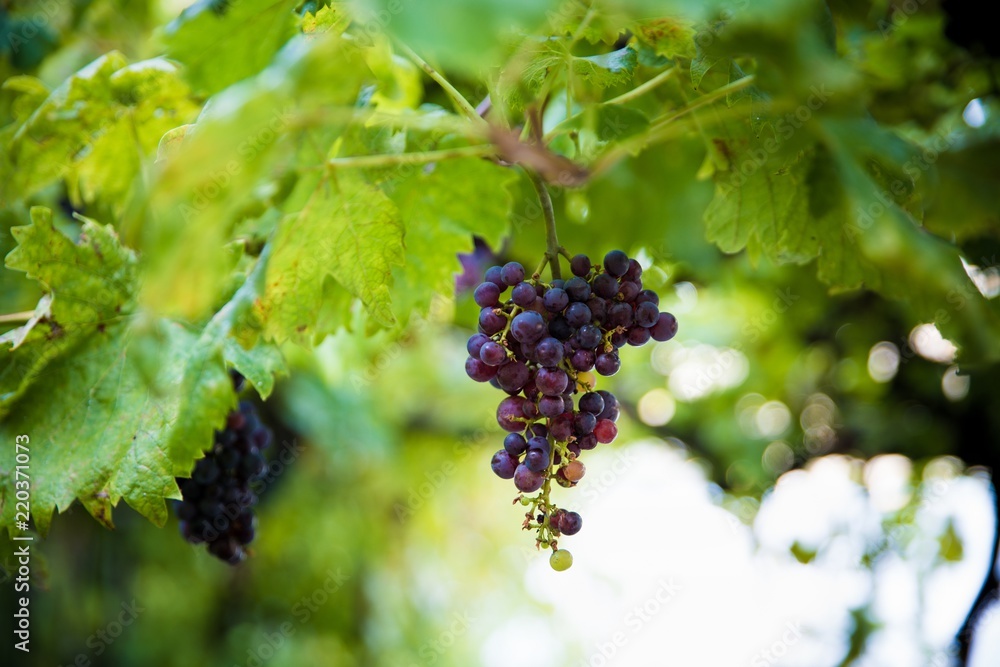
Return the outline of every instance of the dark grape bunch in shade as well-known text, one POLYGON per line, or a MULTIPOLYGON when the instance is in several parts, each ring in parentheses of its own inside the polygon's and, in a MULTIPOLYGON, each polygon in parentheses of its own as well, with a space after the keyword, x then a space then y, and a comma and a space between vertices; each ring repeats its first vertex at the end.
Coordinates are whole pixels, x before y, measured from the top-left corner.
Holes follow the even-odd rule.
POLYGON ((640 346, 651 340, 668 341, 678 332, 674 315, 660 311, 658 294, 642 287, 640 264, 618 249, 607 253, 601 265, 594 265, 586 255, 576 255, 569 260, 573 278, 543 283, 539 275, 546 262, 530 277, 519 262, 491 267, 473 295, 480 308, 478 332, 469 339, 466 372, 474 381, 487 382, 506 393, 497 410, 497 422, 508 434, 492 460, 492 470, 503 479, 511 479, 520 493, 515 501, 528 508, 523 528, 536 531, 536 545, 554 549, 549 564, 556 570, 567 570, 572 563, 571 553, 558 547, 558 538, 577 534, 583 525, 579 514, 555 506, 550 500, 551 481, 565 487, 574 487, 587 471, 580 459, 582 452, 613 441, 617 434, 618 402, 610 392, 596 389, 596 375, 611 376, 620 370, 619 349, 627 345, 640 346))
POLYGON ((214 446, 195 466, 190 478, 177 479, 184 500, 176 504, 176 513, 180 520, 180 530, 185 539, 192 544, 206 543, 209 553, 234 566, 246 558, 246 547, 255 537, 256 519, 252 510, 258 498, 251 487, 264 471, 266 463, 262 453, 270 444, 272 437, 271 432, 258 419, 253 403, 241 401, 238 409, 229 413, 225 427, 215 432, 214 446))

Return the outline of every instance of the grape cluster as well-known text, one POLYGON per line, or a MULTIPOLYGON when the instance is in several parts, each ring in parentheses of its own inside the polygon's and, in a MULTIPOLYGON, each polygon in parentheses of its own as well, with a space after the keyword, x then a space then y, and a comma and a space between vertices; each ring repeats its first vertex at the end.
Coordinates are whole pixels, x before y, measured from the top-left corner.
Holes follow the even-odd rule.
POLYGON ((192 544, 207 543, 209 552, 222 560, 235 565, 245 558, 245 548, 255 537, 256 520, 252 508, 258 499, 251 486, 264 471, 266 463, 261 451, 269 446, 272 438, 271 432, 261 424, 253 405, 247 401, 240 401, 239 409, 229 413, 225 428, 215 432, 215 445, 195 466, 190 478, 177 479, 183 498, 175 507, 183 537, 192 544))
POLYGON ((677 322, 672 314, 660 311, 658 294, 642 287, 640 264, 618 249, 607 253, 602 265, 594 265, 585 254, 572 257, 570 265, 574 278, 543 283, 537 274, 526 279, 524 267, 516 262, 489 268, 473 296, 480 308, 479 331, 468 340, 465 370, 474 381, 487 382, 507 393, 497 409, 497 423, 509 433, 492 459, 492 470, 503 479, 512 479, 519 492, 518 501, 529 508, 523 528, 537 530, 537 545, 554 548, 551 564, 557 570, 567 569, 573 558, 556 544, 559 536, 576 534, 582 527, 581 515, 558 508, 548 500, 551 481, 572 488, 586 474, 580 452, 614 440, 617 434, 618 402, 610 392, 595 389, 595 373, 611 377, 621 366, 618 350, 626 345, 640 346, 652 339, 665 342, 676 334, 677 322), (536 498, 524 496, 542 490, 536 498))

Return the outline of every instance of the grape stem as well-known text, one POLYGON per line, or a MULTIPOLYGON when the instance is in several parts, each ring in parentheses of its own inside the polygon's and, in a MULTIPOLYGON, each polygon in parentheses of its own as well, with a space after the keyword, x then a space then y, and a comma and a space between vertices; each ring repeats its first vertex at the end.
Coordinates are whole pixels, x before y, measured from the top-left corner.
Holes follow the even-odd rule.
POLYGON ((535 189, 542 209, 546 228, 546 252, 540 265, 535 274, 539 276, 546 264, 550 264, 551 277, 555 280, 561 279, 561 268, 559 262, 560 251, 566 252, 559 245, 556 230, 555 216, 551 197, 545 184, 536 172, 526 169, 524 170, 535 189))

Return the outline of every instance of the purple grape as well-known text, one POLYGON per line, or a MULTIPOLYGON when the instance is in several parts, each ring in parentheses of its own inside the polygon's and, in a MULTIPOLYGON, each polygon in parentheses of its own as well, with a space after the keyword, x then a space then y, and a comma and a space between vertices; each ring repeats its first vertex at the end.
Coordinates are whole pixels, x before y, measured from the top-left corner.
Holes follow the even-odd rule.
POLYGON ((582 436, 577 439, 577 444, 580 450, 590 450, 595 449, 598 443, 596 437, 592 433, 582 436))
POLYGON ((587 324, 580 327, 575 336, 575 340, 582 349, 593 350, 597 348, 602 339, 602 335, 601 330, 596 326, 587 324))
POLYGON ((553 288, 564 289, 565 285, 565 281, 561 279, 555 279, 549 284, 553 288))
POLYGON ((629 269, 630 265, 630 261, 626 253, 620 250, 612 250, 605 255, 603 264, 607 273, 617 278, 623 276, 629 269))
POLYGON ((569 297, 565 290, 558 288, 553 288, 546 291, 543 297, 543 303, 546 310, 554 313, 563 311, 569 303, 569 297))
POLYGON ((558 340, 564 341, 569 339, 573 335, 574 331, 564 316, 557 316, 549 323, 548 328, 549 334, 558 340))
POLYGON ((582 372, 591 370, 594 367, 596 356, 594 352, 589 350, 577 350, 571 357, 571 364, 574 369, 582 372))
POLYGON ((492 282, 484 282, 477 287, 474 293, 474 300, 480 307, 485 308, 497 306, 501 292, 500 288, 492 282))
POLYGON ((597 422, 597 417, 593 414, 585 411, 577 413, 574 417, 574 431, 576 435, 583 436, 592 433, 597 422))
POLYGON ((566 281, 565 290, 571 302, 584 302, 591 297, 591 289, 586 280, 580 277, 575 277, 566 281))
POLYGON ((592 267, 591 261, 587 255, 579 254, 573 257, 570 261, 571 272, 576 276, 585 278, 589 273, 592 267))
POLYGON ((522 411, 524 415, 524 417, 530 420, 538 417, 539 415, 538 407, 536 405, 533 401, 525 401, 522 407, 522 411))
POLYGON ((492 458, 491 465, 493 472, 502 479, 512 479, 518 466, 518 461, 516 457, 510 455, 505 449, 501 449, 494 454, 492 458))
POLYGON ((517 285, 523 281, 525 276, 525 269, 519 262, 509 262, 501 268, 501 279, 506 285, 511 286, 517 285))
POLYGON ((562 394, 566 389, 569 383, 569 379, 565 371, 558 369, 554 369, 542 368, 537 371, 535 377, 535 385, 542 394, 549 396, 556 396, 562 394))
POLYGON ((531 376, 531 372, 525 363, 518 361, 513 361, 505 364, 498 369, 496 374, 496 378, 501 389, 507 392, 515 393, 521 390, 528 382, 531 376))
POLYGON ((545 439, 548 435, 548 428, 544 424, 540 423, 535 423, 528 427, 527 433, 533 438, 540 438, 545 439))
POLYGON ((629 345, 636 346, 641 346, 650 340, 650 330, 644 327, 636 326, 631 329, 627 335, 627 341, 629 345))
POLYGON ((540 341, 535 349, 538 363, 547 367, 555 367, 562 361, 564 354, 564 347, 562 342, 552 337, 548 337, 540 341))
POLYGON ((523 463, 517 466, 514 475, 514 483, 516 488, 523 493, 530 493, 536 491, 542 487, 545 479, 545 474, 541 472, 533 472, 523 463))
POLYGON ((558 529, 563 535, 570 536, 577 534, 582 529, 582 518, 577 512, 567 512, 560 516, 558 529))
POLYGON ((620 360, 616 353, 605 353, 597 356, 595 363, 595 369, 600 375, 607 376, 613 376, 620 368, 620 360))
POLYGON ((581 452, 581 447, 577 442, 567 444, 567 450, 575 456, 579 456, 581 452))
POLYGON ((608 301, 602 298, 593 295, 586 303, 592 314, 592 319, 602 322, 606 319, 608 310, 608 301))
POLYGON ((547 437, 547 431, 545 436, 541 435, 533 435, 527 442, 529 451, 533 449, 540 450, 546 453, 546 455, 551 452, 551 447, 547 437))
MULTIPOLYGON (((199 460, 196 464, 191 478, 200 485, 206 486, 218 479, 220 472, 219 466, 213 457, 206 457, 199 460)), ((559 392, 553 392, 558 393, 562 391, 560 388, 559 392)))
POLYGON ((468 376, 476 382, 487 382, 493 378, 497 373, 497 369, 486 364, 479 359, 474 359, 470 357, 465 361, 465 369, 468 376))
POLYGON ((639 280, 642 274, 643 269, 636 259, 630 259, 628 269, 623 277, 628 280, 635 282, 639 280))
POLYGON ((563 413, 565 407, 564 402, 561 396, 542 396, 538 402, 538 409, 540 414, 546 417, 553 418, 563 413))
POLYGON ((598 416, 598 420, 608 419, 612 421, 616 421, 619 407, 616 397, 606 390, 598 390, 596 393, 600 395, 604 401, 604 408, 598 416), (614 417, 610 416, 614 410, 614 417))
POLYGON ((633 320, 633 308, 627 303, 618 302, 613 305, 609 308, 606 324, 608 328, 627 327, 631 325, 633 320))
POLYGON ((576 302, 571 304, 567 309, 565 317, 568 324, 572 327, 579 327, 592 321, 592 313, 585 303, 576 302))
POLYGON ((521 282, 512 290, 511 297, 514 303, 519 306, 526 308, 533 306, 537 297, 534 286, 526 282, 521 282))
POLYGON ((527 443, 524 437, 519 433, 509 433, 504 440, 504 450, 512 457, 517 457, 524 453, 527 449, 527 443))
POLYGON ((579 409, 583 412, 587 412, 597 416, 603 412, 605 404, 604 399, 599 392, 588 392, 579 398, 579 409))
POLYGON ((620 348, 624 347, 627 342, 627 334, 623 332, 619 332, 615 331, 610 338, 610 341, 615 348, 620 348))
POLYGON ((485 272, 484 282, 490 282, 494 284, 503 292, 507 287, 504 283, 501 276, 501 266, 492 266, 485 272))
POLYGON ((545 322, 541 315, 535 312, 523 312, 515 316, 511 324, 511 334, 519 341, 523 343, 532 343, 538 340, 544 335, 546 328, 545 322))
POLYGON ((639 292, 635 299, 635 305, 637 306, 643 303, 651 303, 655 306, 659 306, 659 297, 653 290, 646 289, 639 292))
POLYGON ((480 313, 479 320, 479 325, 483 333, 488 336, 496 334, 503 330, 507 321, 505 317, 491 308, 483 308, 480 313))
POLYGON ((606 273, 602 273, 595 277, 591 285, 594 294, 601 298, 608 299, 612 298, 619 292, 619 285, 617 280, 612 276, 606 273))
POLYGON ((633 300, 638 294, 641 288, 637 283, 629 281, 621 282, 618 293, 622 300, 628 302, 633 300))
POLYGON ((657 321, 659 314, 658 308, 656 304, 648 301, 637 305, 634 315, 635 323, 642 327, 652 327, 657 321))
POLYGON ((554 418, 551 423, 551 435, 556 442, 565 442, 573 435, 573 417, 571 413, 564 413, 554 418))
POLYGON ((524 428, 524 421, 518 421, 524 418, 522 407, 525 402, 523 398, 516 396, 510 396, 502 400, 497 409, 497 420, 499 425, 505 430, 509 432, 521 432, 524 428))
POLYGON ((550 454, 540 449, 535 449, 529 448, 524 460, 524 464, 531 472, 542 472, 548 467, 550 454))
POLYGON ((501 366, 507 359, 506 349, 501 345, 491 340, 485 343, 480 350, 480 357, 483 362, 491 366, 501 366))
POLYGON ((654 325, 650 328, 650 332, 653 339, 661 342, 669 340, 677 333, 678 326, 675 318, 671 313, 663 312, 658 315, 658 318, 654 325))

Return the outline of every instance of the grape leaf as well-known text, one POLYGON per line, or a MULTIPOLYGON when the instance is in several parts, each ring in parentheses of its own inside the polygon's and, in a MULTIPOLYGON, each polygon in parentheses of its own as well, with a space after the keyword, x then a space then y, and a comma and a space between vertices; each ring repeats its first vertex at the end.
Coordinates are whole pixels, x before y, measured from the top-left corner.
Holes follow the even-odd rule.
POLYGON ((265 72, 217 94, 193 126, 187 128, 180 139, 172 134, 165 146, 150 191, 150 206, 158 214, 142 221, 140 246, 145 258, 142 303, 164 315, 200 321, 219 306, 234 259, 225 247, 238 223, 272 205, 280 183, 298 167, 320 163, 335 141, 357 98, 365 68, 358 58, 359 67, 343 65, 358 54, 347 49, 339 37, 330 33, 293 38, 265 72), (316 154, 297 153, 317 139, 306 134, 317 126, 330 130, 321 137, 324 143, 316 154))
POLYGON ((638 62, 637 53, 629 45, 621 49, 600 55, 572 58, 572 70, 575 76, 579 76, 590 83, 602 88, 606 88, 625 83, 631 80, 638 62))
POLYGON ((274 55, 295 32, 296 20, 293 12, 298 0, 242 0, 234 3, 227 3, 222 11, 215 10, 209 2, 199 2, 184 10, 181 15, 166 27, 164 38, 168 56, 185 64, 185 76, 199 93, 209 95, 263 70, 274 55))
POLYGON ((517 176, 512 170, 500 168, 486 160, 443 161, 427 169, 421 169, 401 181, 390 194, 398 207, 406 232, 405 265, 395 270, 394 309, 399 320, 406 321, 410 312, 425 310, 435 293, 447 294, 453 290, 454 275, 459 268, 456 254, 470 251, 473 245, 473 234, 478 234, 493 247, 499 247, 501 239, 507 230, 507 221, 512 202, 509 190, 517 176))
POLYGON ((342 3, 334 3, 334 4, 321 7, 314 13, 308 12, 303 15, 301 25, 302 31, 307 34, 317 32, 333 32, 338 34, 343 32, 350 22, 351 18, 346 12, 342 3))
POLYGON ((904 207, 916 196, 909 153, 897 138, 875 129, 870 122, 831 118, 820 119, 822 131, 815 134, 804 128, 784 143, 757 139, 748 120, 721 125, 712 141, 726 157, 727 168, 716 171, 716 195, 704 213, 708 238, 727 253, 746 249, 753 260, 763 255, 777 263, 803 263, 818 257, 817 276, 837 291, 864 287, 905 303, 918 322, 934 321, 963 347, 966 362, 1000 358, 1000 343, 984 333, 1000 323, 997 307, 980 296, 962 268, 956 248, 925 233, 904 207), (900 254, 902 247, 921 258, 919 262, 907 261, 900 254))
POLYGON ((325 172, 317 178, 302 183, 299 189, 310 193, 302 209, 286 216, 281 222, 272 241, 274 248, 268 271, 265 296, 259 307, 261 317, 271 338, 281 341, 293 336, 300 339, 311 334, 322 299, 322 287, 325 276, 331 276, 354 296, 361 299, 376 322, 388 327, 395 322, 389 289, 393 266, 403 263, 403 229, 396 206, 375 186, 369 183, 356 171, 347 170, 342 172, 325 172))
POLYGON ((641 20, 633 25, 633 31, 638 38, 650 46, 656 54, 671 59, 682 57, 692 58, 696 56, 696 49, 694 39, 696 33, 691 25, 683 21, 673 18, 657 18, 641 20))
MULTIPOLYGON (((113 52, 103 56, 73 75, 43 101, 16 131, 9 143, 12 179, 6 184, 15 197, 26 197, 65 175, 70 185, 70 193, 75 202, 99 202, 109 204, 119 213, 133 191, 135 175, 139 173, 144 158, 152 153, 164 132, 192 118, 197 111, 186 86, 179 78, 176 66, 160 58, 128 64, 120 53, 113 52)), ((40 91, 36 85, 21 99, 37 99, 40 91)), ((18 89, 29 90, 28 82, 22 82, 18 89)))
MULTIPOLYGON (((224 363, 223 347, 234 323, 256 296, 250 280, 200 333, 170 320, 151 317, 139 310, 134 300, 138 292, 137 256, 120 244, 112 228, 84 218, 80 243, 74 243, 54 228, 50 210, 34 207, 31 226, 13 228, 20 245, 7 257, 8 268, 25 271, 40 283, 52 301, 50 316, 33 327, 19 346, 10 350, 0 375, 0 408, 7 414, 0 424, 0 435, 9 440, 23 432, 31 438, 32 514, 40 531, 46 533, 56 510, 63 511, 77 498, 96 519, 112 528, 111 508, 122 499, 159 526, 167 519, 164 498, 180 496, 174 478, 188 475, 196 457, 212 443, 212 434, 236 400, 224 363)), ((14 471, 0 467, 0 525, 9 526, 14 518, 14 471)), ((257 352, 249 352, 250 360, 242 364, 278 369, 257 352)))

